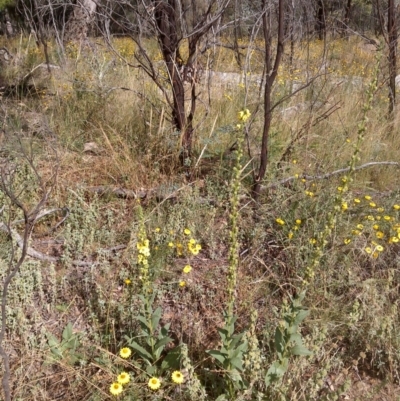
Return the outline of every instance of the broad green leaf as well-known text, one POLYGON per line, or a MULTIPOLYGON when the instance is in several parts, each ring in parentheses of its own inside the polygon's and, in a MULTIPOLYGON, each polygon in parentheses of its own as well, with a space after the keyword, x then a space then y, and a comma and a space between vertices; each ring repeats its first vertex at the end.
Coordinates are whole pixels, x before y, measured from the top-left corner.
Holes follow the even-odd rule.
POLYGON ((158 332, 158 338, 160 339, 164 337, 168 336, 169 328, 171 324, 172 323, 167 323, 163 328, 162 326, 159 334, 158 332))
POLYGON ((232 381, 237 382, 242 381, 242 378, 240 374, 236 369, 233 369, 229 371, 228 374, 230 377, 232 381))
POLYGON ((76 349, 80 344, 78 338, 74 336, 74 337, 71 338, 66 342, 62 345, 67 349, 76 349))
POLYGON ((48 342, 49 346, 52 347, 59 347, 60 345, 60 344, 56 337, 51 334, 47 334, 48 342))
POLYGON ((304 356, 308 356, 314 354, 303 345, 299 344, 297 344, 289 350, 289 351, 291 355, 304 356))
POLYGON ((179 369, 180 366, 181 352, 179 347, 177 347, 168 352, 168 353, 163 360, 161 365, 161 369, 164 370, 174 370, 179 369))
POLYGON ((221 351, 215 350, 207 350, 206 352, 209 354, 222 364, 224 364, 225 360, 227 359, 227 355, 220 352, 221 351))
POLYGON ((140 356, 150 361, 153 359, 151 354, 147 351, 141 346, 134 341, 132 339, 129 344, 140 356))
POLYGON ((73 334, 72 329, 72 324, 70 321, 64 329, 62 336, 63 339, 67 341, 71 338, 73 334))
POLYGON ((233 336, 232 337, 231 348, 233 348, 239 343, 242 338, 244 333, 239 333, 241 334, 237 334, 233 336))
POLYGON ((51 349, 51 353, 57 357, 59 358, 63 358, 63 353, 57 348, 53 348, 55 349, 51 349))
POLYGON ((288 359, 284 358, 281 362, 277 361, 274 362, 268 370, 265 379, 265 383, 267 387, 273 382, 279 380, 284 374, 287 371, 288 367, 288 359))
POLYGON ((156 372, 157 368, 156 370, 156 366, 150 365, 148 367, 147 365, 146 371, 148 375, 153 376, 156 372))
POLYGON ((290 335, 289 342, 293 342, 297 345, 301 345, 302 343, 302 338, 300 334, 299 333, 295 333, 290 335))
POLYGON ((294 321, 296 325, 299 325, 310 313, 310 311, 308 310, 303 309, 301 310, 300 310, 296 317, 294 321))
POLYGON ((277 352, 282 354, 284 352, 286 344, 285 340, 284 342, 284 337, 282 332, 280 328, 278 326, 275 331, 275 348, 277 352))
POLYGON ((160 319, 161 319, 162 311, 161 307, 159 307, 153 312, 152 316, 151 321, 152 319, 152 329, 154 330, 158 327, 160 319))
POLYGON ((228 399, 227 399, 225 394, 221 394, 223 395, 218 396, 216 400, 214 401, 228 401, 228 399))
POLYGON ((219 328, 217 329, 223 343, 225 343, 226 337, 227 339, 228 334, 227 330, 224 328, 219 328))
POLYGON ((169 337, 165 337, 156 342, 156 343, 154 347, 156 350, 160 348, 161 347, 163 348, 166 344, 172 341, 173 341, 173 339, 169 337))
POLYGON ((229 360, 229 361, 232 367, 233 367, 239 370, 239 371, 243 371, 242 358, 238 357, 236 357, 229 360))
POLYGON ((151 335, 150 330, 147 319, 142 316, 138 315, 140 316, 136 316, 136 319, 140 321, 141 324, 140 325, 143 331, 148 335, 151 335))

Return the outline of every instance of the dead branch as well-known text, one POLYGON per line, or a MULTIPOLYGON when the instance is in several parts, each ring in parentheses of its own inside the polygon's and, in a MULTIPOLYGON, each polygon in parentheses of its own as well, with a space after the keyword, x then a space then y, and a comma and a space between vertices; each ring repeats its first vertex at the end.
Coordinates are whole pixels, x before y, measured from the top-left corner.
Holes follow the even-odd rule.
MULTIPOLYGON (((300 176, 294 176, 288 177, 277 182, 271 184, 267 186, 263 186, 262 189, 264 191, 270 189, 275 188, 280 185, 284 185, 296 180, 300 178, 306 179, 308 181, 327 179, 340 174, 350 171, 350 166, 345 168, 339 169, 332 172, 320 175, 315 175, 315 176, 304 174, 300 176)), ((355 167, 354 171, 362 170, 363 169, 374 166, 390 166, 390 165, 399 167, 400 163, 391 161, 383 161, 381 162, 369 162, 362 165, 355 167)))

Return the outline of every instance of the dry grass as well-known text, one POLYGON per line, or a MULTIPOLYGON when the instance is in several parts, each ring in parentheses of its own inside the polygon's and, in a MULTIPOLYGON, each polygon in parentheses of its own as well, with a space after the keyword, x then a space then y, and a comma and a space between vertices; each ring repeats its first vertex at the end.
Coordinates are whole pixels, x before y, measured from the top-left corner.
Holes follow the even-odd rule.
MULTIPOLYGON (((39 222, 32 236, 31 247, 53 256, 65 255, 63 261, 54 265, 28 259, 12 284, 5 346, 10 355, 14 400, 108 400, 109 386, 121 369, 131 372, 132 382, 124 399, 202 399, 188 394, 188 386, 174 387, 169 384, 169 371, 158 370, 164 381, 162 392, 151 392, 147 386, 149 374, 138 357, 126 361, 117 356, 120 348, 126 346, 126 336, 139 338, 138 316, 142 304, 136 295, 141 287, 136 247, 141 222, 134 199, 120 199, 111 194, 100 197, 87 189, 92 186, 106 185, 138 191, 156 189, 154 195, 143 201, 144 221, 151 248, 151 282, 157 295, 155 303, 163 308, 162 325, 170 323, 172 340, 167 349, 187 343, 192 364, 211 401, 220 394, 223 373, 204 350, 219 347, 218 328, 223 327, 227 298, 229 196, 233 154, 227 151, 233 143, 237 112, 246 101, 253 114, 249 126, 249 152, 257 159, 263 119, 256 87, 219 82, 201 86, 193 162, 195 182, 189 183, 179 164, 179 136, 169 123, 169 111, 157 88, 141 73, 130 69, 118 60, 107 67, 113 56, 99 45, 94 52, 74 47, 68 48, 69 62, 47 81, 48 93, 37 98, 5 99, 2 106, 7 136, 3 145, 13 154, 16 137, 34 146, 35 160, 43 177, 50 177, 54 161, 47 150, 55 145, 60 156, 58 178, 48 206, 68 207, 71 215, 54 231, 49 231, 59 219, 58 215, 39 222), (45 115, 58 140, 53 142, 21 128, 27 111, 45 115), (188 228, 203 247, 199 255, 178 257, 175 246, 185 240, 183 229, 188 228), (70 321, 79 346, 67 348, 61 334, 70 321), (72 260, 95 261, 93 267, 76 267, 72 260), (51 350, 48 334, 54 335, 60 343, 51 350), (98 144, 95 152, 83 151, 87 142, 98 144), (185 276, 181 269, 189 262, 193 270, 185 276), (126 246, 118 251, 109 250, 116 245, 126 246)), ((256 208, 248 202, 251 162, 242 181, 239 226, 240 262, 236 306, 238 333, 249 329, 251 311, 258 310, 256 332, 264 375, 276 356, 273 342, 274 330, 281 318, 283 301, 297 293, 312 253, 311 239, 323 232, 341 177, 302 183, 301 174, 321 174, 347 166, 353 151, 375 57, 354 39, 329 43, 321 70, 322 43, 298 44, 291 73, 287 64, 282 67, 274 95, 276 100, 303 81, 309 72, 322 75, 311 84, 276 109, 271 130, 269 183, 299 173, 300 179, 265 193, 256 208), (285 159, 281 157, 292 142, 291 151, 285 159), (275 218, 282 218, 287 224, 279 226, 275 218), (316 194, 307 197, 305 190, 316 194)), ((346 399, 397 400, 400 339, 398 332, 399 245, 387 242, 400 217, 393 205, 398 204, 399 167, 372 167, 356 173, 344 200, 350 205, 347 213, 340 213, 304 302, 311 312, 300 328, 306 345, 314 354, 309 357, 292 357, 285 377, 267 391, 262 377, 251 385, 248 393, 238 390, 236 399, 286 399, 295 400, 346 399), (374 241, 384 244, 384 251, 375 259, 364 251, 374 241), (377 223, 386 236, 379 242, 375 237, 377 223), (377 207, 371 207, 363 195, 371 195, 377 207), (351 234, 360 223, 364 225, 361 235, 351 234), (362 205, 354 204, 353 198, 360 198, 362 205), (392 220, 384 222, 386 213, 392 220)), ((399 138, 397 120, 390 124, 386 118, 385 67, 383 63, 359 162, 398 160, 399 138)), ((26 38, 9 46, 19 57, 9 69, 10 78, 44 60, 26 38)), ((214 65, 217 71, 240 72, 233 55, 225 49, 218 52, 214 65)), ((10 240, 1 232, 0 278, 4 275, 10 251, 10 240)), ((124 57, 132 57, 132 43, 124 39, 114 43, 124 57)), ((251 68, 253 76, 260 72, 261 56, 254 50, 251 68)), ((30 182, 30 175, 22 168, 16 184, 30 182)), ((32 202, 37 195, 33 186, 28 193, 32 202)), ((150 43, 154 60, 159 56, 157 49, 150 43)), ((254 369, 247 377, 251 381, 256 373, 254 369)), ((14 221, 19 212, 10 210, 14 221)))

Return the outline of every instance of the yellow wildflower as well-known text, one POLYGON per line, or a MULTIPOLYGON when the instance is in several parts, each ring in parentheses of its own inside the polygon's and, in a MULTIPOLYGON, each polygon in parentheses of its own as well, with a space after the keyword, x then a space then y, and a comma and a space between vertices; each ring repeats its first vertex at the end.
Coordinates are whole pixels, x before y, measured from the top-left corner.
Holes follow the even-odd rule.
POLYGON ((148 383, 148 387, 153 390, 157 390, 159 389, 161 385, 161 381, 157 378, 155 377, 151 377, 153 378, 150 378, 148 383))
POLYGON ((114 384, 113 382, 109 389, 111 394, 117 396, 122 393, 123 389, 123 387, 120 383, 116 382, 114 384))
POLYGON ((118 383, 122 384, 126 384, 129 383, 130 379, 130 375, 129 374, 125 372, 121 372, 118 376, 117 379, 118 383))
POLYGON ((244 109, 238 113, 238 117, 239 121, 245 122, 250 118, 251 114, 249 110, 250 109, 244 109))
POLYGON ((129 358, 132 352, 131 352, 130 348, 125 347, 120 350, 120 356, 125 359, 129 358))
POLYGON ((177 384, 182 384, 184 381, 184 375, 179 371, 174 371, 171 375, 172 381, 177 384))
POLYGON ((192 270, 192 267, 189 265, 186 265, 183 269, 183 273, 187 274, 191 272, 190 271, 192 270))

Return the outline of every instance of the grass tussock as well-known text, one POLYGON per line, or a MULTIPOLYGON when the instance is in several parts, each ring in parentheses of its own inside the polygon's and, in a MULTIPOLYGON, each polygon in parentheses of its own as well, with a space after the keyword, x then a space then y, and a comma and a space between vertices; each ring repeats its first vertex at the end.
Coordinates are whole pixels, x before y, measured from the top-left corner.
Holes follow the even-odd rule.
MULTIPOLYGON (((47 87, 33 97, 3 97, 0 160, 8 187, 31 210, 57 172, 46 207, 57 209, 36 222, 28 246, 51 259, 28 257, 12 280, 7 301, 6 334, 2 344, 10 359, 12 393, 15 400, 115 400, 281 400, 398 399, 400 353, 399 318, 400 209, 398 165, 381 164, 357 170, 364 163, 398 161, 399 138, 396 121, 387 120, 386 67, 356 39, 331 41, 325 49, 320 42, 296 44, 292 65, 286 57, 273 91, 274 103, 304 85, 303 89, 280 103, 274 111, 269 148, 270 158, 265 190, 256 205, 248 197, 259 153, 262 124, 262 99, 257 82, 262 63, 261 44, 252 44, 246 69, 240 68, 234 55, 224 48, 204 55, 203 66, 213 57, 213 71, 233 73, 227 81, 217 74, 209 85, 202 81, 196 117, 193 159, 184 169, 180 163, 180 135, 171 125, 171 113, 160 91, 143 72, 128 67, 136 48, 126 37, 113 42, 120 58, 99 42, 89 49, 70 44, 66 49, 66 61, 48 77, 44 70, 34 76, 34 85, 47 87)), ((11 81, 44 61, 44 56, 29 37, 6 43, 15 56, 5 75, 11 81)), ((0 229, 0 284, 21 253, 14 236, 0 229)), ((20 234, 24 229, 20 209, 4 190, 0 193, 1 221, 20 234)), ((163 72, 162 57, 154 43, 149 42, 152 57, 163 72)), ((52 63, 60 63, 59 50, 51 43, 48 50, 52 63)))

